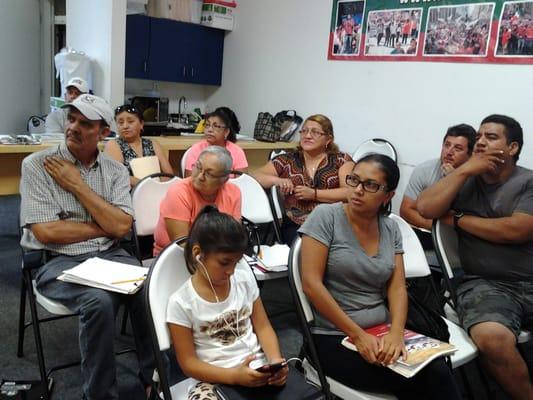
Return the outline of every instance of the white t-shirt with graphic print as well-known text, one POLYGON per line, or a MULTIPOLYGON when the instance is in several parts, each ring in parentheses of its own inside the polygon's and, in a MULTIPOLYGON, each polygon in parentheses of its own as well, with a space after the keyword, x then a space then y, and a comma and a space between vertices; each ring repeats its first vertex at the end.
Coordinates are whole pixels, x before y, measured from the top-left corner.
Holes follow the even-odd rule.
POLYGON ((200 360, 219 367, 230 368, 240 365, 250 354, 256 354, 256 358, 264 358, 257 337, 253 331, 251 316, 254 301, 259 297, 259 290, 252 272, 247 265, 241 265, 242 260, 237 266, 234 273, 230 279, 230 292, 226 299, 218 303, 209 302, 199 296, 194 288, 190 278, 170 297, 167 309, 167 322, 186 327, 192 329, 194 343, 197 355, 200 360))

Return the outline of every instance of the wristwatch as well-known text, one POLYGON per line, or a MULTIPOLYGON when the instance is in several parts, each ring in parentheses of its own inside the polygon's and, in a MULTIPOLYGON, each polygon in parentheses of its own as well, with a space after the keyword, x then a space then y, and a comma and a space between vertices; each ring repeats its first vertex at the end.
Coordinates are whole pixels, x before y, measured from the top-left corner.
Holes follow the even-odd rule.
POLYGON ((458 226, 459 219, 463 217, 464 215, 465 214, 461 211, 455 211, 454 215, 453 216, 453 224, 455 229, 456 229, 460 228, 458 226))

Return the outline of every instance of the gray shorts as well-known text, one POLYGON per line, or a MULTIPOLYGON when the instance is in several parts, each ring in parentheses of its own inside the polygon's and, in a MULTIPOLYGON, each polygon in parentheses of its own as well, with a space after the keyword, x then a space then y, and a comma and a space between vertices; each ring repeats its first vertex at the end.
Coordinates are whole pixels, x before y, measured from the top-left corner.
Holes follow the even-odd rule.
POLYGON ((484 322, 497 322, 505 326, 518 336, 522 328, 533 328, 533 282, 522 281, 518 282, 488 280, 477 278, 463 282, 457 289, 457 310, 462 325, 467 332, 476 324, 484 322))

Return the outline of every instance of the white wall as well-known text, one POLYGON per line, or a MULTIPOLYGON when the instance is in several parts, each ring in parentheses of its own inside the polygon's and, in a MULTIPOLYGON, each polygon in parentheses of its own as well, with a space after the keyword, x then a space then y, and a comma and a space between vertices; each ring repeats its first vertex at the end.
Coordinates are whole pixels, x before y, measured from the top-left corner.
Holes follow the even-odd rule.
POLYGON ((524 129, 526 145, 522 151, 521 164, 533 167, 533 152, 527 150, 533 140, 533 66, 491 65, 427 63, 361 62, 327 61, 327 51, 332 1, 319 0, 248 0, 239 2, 236 29, 226 36, 222 86, 207 99, 210 104, 227 105, 236 111, 245 132, 252 132, 257 113, 261 111, 276 112, 283 109, 294 108, 304 117, 313 113, 323 113, 332 119, 336 134, 336 140, 345 151, 352 152, 360 142, 368 138, 379 137, 388 139, 397 147, 400 163, 415 164, 438 155, 442 138, 448 126, 463 122, 472 124, 476 128, 483 117, 491 113, 507 114, 517 119, 524 129))
POLYGON ((41 71, 40 31, 39 16, 39 3, 34 0, 2 0, 0 15, 0 47, 2 60, 0 64, 0 133, 25 133, 27 120, 30 116, 41 113, 40 101, 41 71))
POLYGON ((67 25, 66 30, 67 46, 79 51, 83 51, 95 61, 93 65, 94 87, 92 88, 95 94, 104 98, 113 106, 122 103, 124 95, 125 47, 126 0, 66 0, 66 9, 67 25))

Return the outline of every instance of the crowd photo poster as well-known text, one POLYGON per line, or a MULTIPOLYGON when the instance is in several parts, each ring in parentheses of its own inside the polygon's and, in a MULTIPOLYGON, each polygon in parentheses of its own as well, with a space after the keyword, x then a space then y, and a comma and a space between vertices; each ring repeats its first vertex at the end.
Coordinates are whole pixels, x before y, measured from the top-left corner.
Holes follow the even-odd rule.
POLYGON ((533 64, 533 0, 510 1, 418 0, 333 0, 328 51, 328 59, 333 60, 362 61, 421 61, 487 63, 533 64))

